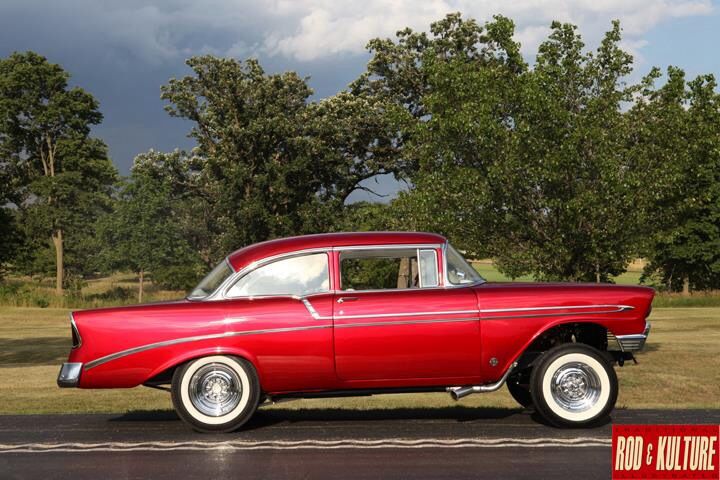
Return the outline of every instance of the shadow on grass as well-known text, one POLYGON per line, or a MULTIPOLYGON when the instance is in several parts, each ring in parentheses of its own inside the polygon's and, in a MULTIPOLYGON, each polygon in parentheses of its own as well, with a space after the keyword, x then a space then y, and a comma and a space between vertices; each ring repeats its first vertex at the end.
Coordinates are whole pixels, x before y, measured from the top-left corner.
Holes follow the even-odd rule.
POLYGON ((14 339, 0 338, 0 365, 28 366, 43 365, 58 365, 66 360, 71 349, 71 341, 69 338, 57 337, 35 337, 37 338, 14 339))

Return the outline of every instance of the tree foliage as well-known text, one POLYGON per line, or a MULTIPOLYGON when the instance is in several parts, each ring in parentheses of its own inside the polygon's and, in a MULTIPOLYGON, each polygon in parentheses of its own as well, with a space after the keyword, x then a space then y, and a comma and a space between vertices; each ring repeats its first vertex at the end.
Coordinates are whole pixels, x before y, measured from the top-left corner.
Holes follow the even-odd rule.
POLYGON ((90 94, 77 87, 68 87, 69 75, 58 65, 49 63, 45 58, 32 52, 14 54, 0 61, 0 158, 12 189, 10 200, 17 208, 26 244, 18 263, 27 267, 29 273, 42 273, 42 259, 47 258, 45 246, 51 240, 55 253, 56 289, 61 293, 66 276, 83 269, 83 245, 90 234, 89 227, 108 205, 110 188, 116 177, 116 171, 109 159, 104 142, 89 137, 90 127, 102 120, 97 102, 90 94), (71 268, 65 272, 66 264, 71 268))
MULTIPOLYGON (((637 240, 642 231, 646 203, 637 201, 643 194, 643 165, 632 162, 626 153, 629 127, 621 105, 632 100, 634 89, 622 81, 631 71, 632 57, 620 48, 620 26, 615 22, 596 52, 586 52, 580 36, 572 25, 553 23, 550 37, 540 45, 534 68, 528 70, 517 55, 518 47, 512 40, 512 23, 500 16, 484 27, 488 34, 479 36, 475 48, 462 48, 473 55, 451 55, 428 50, 422 62, 426 86, 421 100, 424 117, 418 118, 408 150, 419 159, 419 169, 413 180, 415 188, 399 200, 403 210, 413 216, 416 228, 442 231, 471 254, 494 257, 503 271, 513 277, 529 273, 540 279, 605 280, 622 272, 629 259, 637 252, 637 240)), ((439 38, 452 37, 453 31, 435 31, 439 38)))
POLYGON ((211 249, 216 257, 240 246, 271 238, 330 229, 345 200, 361 181, 377 174, 394 172, 397 168, 384 139, 391 123, 384 117, 381 101, 347 93, 314 104, 307 101, 312 93, 305 79, 292 72, 268 76, 256 60, 240 61, 204 56, 190 59, 188 63, 195 75, 171 80, 163 89, 162 97, 170 102, 167 108, 171 115, 185 118, 195 122, 190 134, 198 143, 192 167, 197 174, 195 194, 208 203, 213 213, 213 222, 209 225, 211 249))
POLYGON ((707 289, 720 287, 720 99, 716 93, 717 83, 712 75, 703 75, 687 83, 683 70, 670 67, 665 84, 658 88, 653 85, 660 74, 656 69, 645 79, 643 92, 630 114, 637 127, 634 149, 636 155, 645 157, 656 164, 647 170, 647 180, 653 187, 658 212, 662 212, 648 230, 648 240, 643 251, 650 261, 646 269, 646 275, 658 274, 662 282, 671 290, 707 289))
POLYGON ((293 72, 267 74, 258 61, 199 56, 187 61, 192 73, 161 87, 168 114, 191 121, 190 136, 198 143, 192 152, 148 152, 137 157, 129 179, 111 196, 116 174, 103 143, 88 134, 102 118, 96 100, 82 89, 69 87, 67 72, 35 53, 14 54, 0 61, 0 263, 30 274, 55 270, 58 290, 66 277, 101 269, 129 269, 169 287, 186 288, 202 272, 237 247, 272 238, 325 231, 358 230, 427 230, 443 233, 470 256, 492 257, 511 278, 529 274, 540 280, 612 281, 637 254, 649 259, 645 277, 657 277, 672 290, 720 288, 720 102, 715 79, 708 74, 687 82, 683 70, 671 66, 664 77, 656 68, 636 84, 629 84, 633 57, 623 50, 620 25, 615 21, 596 49, 588 50, 575 26, 554 21, 531 66, 524 59, 510 19, 499 15, 484 24, 451 13, 424 32, 403 29, 394 38, 370 40, 368 69, 343 92, 314 102, 308 80, 293 72), (410 188, 388 203, 348 203, 351 192, 370 189, 365 181, 383 173, 406 181, 410 188))
POLYGON ((190 236, 183 227, 187 225, 187 218, 183 218, 185 212, 176 201, 177 197, 171 177, 161 174, 155 167, 159 162, 163 165, 171 165, 177 162, 180 152, 167 154, 151 151, 136 157, 130 177, 122 186, 113 212, 100 220, 98 227, 98 236, 101 244, 113 247, 102 252, 102 263, 106 270, 121 270, 135 272, 139 278, 138 300, 142 301, 144 281, 149 273, 155 282, 169 288, 186 289, 193 285, 203 270, 203 264, 188 240, 190 236))

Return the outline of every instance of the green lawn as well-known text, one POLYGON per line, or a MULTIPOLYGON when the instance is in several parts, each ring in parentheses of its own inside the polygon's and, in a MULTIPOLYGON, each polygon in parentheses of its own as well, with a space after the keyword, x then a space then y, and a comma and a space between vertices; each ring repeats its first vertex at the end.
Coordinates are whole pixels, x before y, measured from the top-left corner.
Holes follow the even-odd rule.
MULTIPOLYGON (((91 390, 59 389, 55 383, 60 364, 64 361, 70 347, 70 335, 66 309, 0 307, 0 373, 4 381, 0 384, 0 414, 18 413, 123 412, 138 410, 170 409, 171 403, 167 393, 142 387, 126 390, 91 390)), ((631 365, 618 369, 621 386, 618 406, 632 408, 720 408, 720 308, 656 308, 651 317, 653 328, 646 352, 638 354, 639 365, 631 365)), ((506 390, 494 393, 474 395, 455 403, 445 394, 411 394, 324 400, 302 400, 269 407, 287 409, 309 408, 316 409, 396 409, 464 407, 517 407, 506 390)))

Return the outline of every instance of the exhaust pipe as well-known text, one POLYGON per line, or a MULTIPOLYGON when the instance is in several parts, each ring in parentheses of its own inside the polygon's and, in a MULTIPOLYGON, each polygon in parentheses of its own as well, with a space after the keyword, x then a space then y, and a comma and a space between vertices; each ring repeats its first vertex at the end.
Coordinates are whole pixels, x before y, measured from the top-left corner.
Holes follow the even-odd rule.
POLYGON ((447 390, 453 399, 457 401, 458 400, 473 393, 487 393, 496 391, 504 385, 511 372, 517 367, 517 362, 513 362, 513 363, 496 383, 476 386, 458 387, 449 387, 447 390))

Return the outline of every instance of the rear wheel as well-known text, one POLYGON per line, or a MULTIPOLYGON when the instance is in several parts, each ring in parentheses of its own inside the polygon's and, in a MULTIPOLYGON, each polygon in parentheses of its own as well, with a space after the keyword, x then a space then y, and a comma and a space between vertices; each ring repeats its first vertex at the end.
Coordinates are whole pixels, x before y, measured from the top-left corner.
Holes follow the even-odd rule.
POLYGON ((259 382, 255 370, 251 364, 242 358, 217 355, 200 358, 189 362, 176 370, 173 375, 171 392, 173 404, 180 418, 197 430, 205 432, 227 432, 239 429, 252 415, 258 406, 260 395, 259 382))
POLYGON ((599 351, 587 345, 574 343, 561 345, 546 351, 534 366, 530 381, 530 392, 537 412, 549 422, 557 426, 587 426, 592 425, 606 418, 614 407, 618 392, 618 381, 613 367, 599 351))

